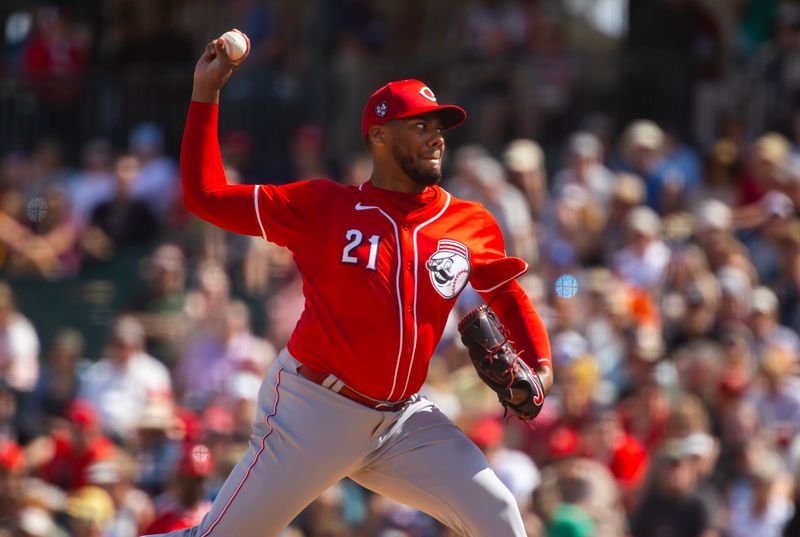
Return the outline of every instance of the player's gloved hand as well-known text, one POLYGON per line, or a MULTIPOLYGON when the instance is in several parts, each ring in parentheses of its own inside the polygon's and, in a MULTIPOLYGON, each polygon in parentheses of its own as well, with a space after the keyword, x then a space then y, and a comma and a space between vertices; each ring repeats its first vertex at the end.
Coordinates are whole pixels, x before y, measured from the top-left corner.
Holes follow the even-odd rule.
POLYGON ((194 83, 192 100, 203 102, 218 102, 219 92, 222 87, 248 56, 250 52, 250 42, 248 37, 237 29, 232 30, 241 34, 247 43, 247 50, 241 57, 234 61, 229 58, 226 51, 226 40, 220 37, 209 42, 204 53, 197 62, 194 73, 194 83))
POLYGON ((539 414, 544 403, 545 391, 539 377, 526 363, 522 361, 508 339, 506 330, 489 307, 482 305, 467 313, 459 323, 458 327, 462 341, 467 348, 474 366, 482 380, 497 393, 501 404, 522 419, 531 420, 539 414))

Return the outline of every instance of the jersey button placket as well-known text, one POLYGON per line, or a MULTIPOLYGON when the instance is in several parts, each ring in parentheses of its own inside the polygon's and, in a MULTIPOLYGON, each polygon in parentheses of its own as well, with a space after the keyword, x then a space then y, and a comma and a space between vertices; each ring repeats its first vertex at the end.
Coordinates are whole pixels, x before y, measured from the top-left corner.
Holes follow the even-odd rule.
MULTIPOLYGON (((400 233, 401 243, 400 249, 406 262, 406 270, 403 276, 404 284, 403 309, 407 316, 405 321, 406 325, 405 335, 409 340, 413 338, 413 333, 415 329, 413 318, 414 276, 413 271, 414 265, 413 261, 414 257, 410 224, 405 223, 401 225, 402 232, 400 233)), ((407 347, 406 352, 411 351, 407 347)))

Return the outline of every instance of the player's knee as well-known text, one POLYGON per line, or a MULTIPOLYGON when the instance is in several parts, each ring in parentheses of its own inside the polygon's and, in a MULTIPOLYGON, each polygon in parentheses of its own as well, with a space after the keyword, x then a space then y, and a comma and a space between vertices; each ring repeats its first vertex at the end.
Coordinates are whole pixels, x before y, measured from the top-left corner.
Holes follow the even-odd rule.
POLYGON ((474 478, 478 485, 478 489, 474 495, 467 515, 473 518, 480 524, 489 524, 496 528, 506 528, 520 517, 518 506, 513 495, 494 473, 489 470, 485 475, 479 475, 474 478))

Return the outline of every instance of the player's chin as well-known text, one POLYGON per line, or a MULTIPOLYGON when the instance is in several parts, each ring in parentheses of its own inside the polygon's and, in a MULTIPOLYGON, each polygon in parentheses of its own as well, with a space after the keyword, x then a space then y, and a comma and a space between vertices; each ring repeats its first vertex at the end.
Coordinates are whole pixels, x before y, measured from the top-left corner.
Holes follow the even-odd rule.
POLYGON ((428 186, 437 184, 441 181, 442 177, 440 161, 435 161, 432 159, 420 159, 416 161, 414 166, 406 169, 407 172, 414 182, 418 184, 428 186))
POLYGON ((419 184, 423 184, 427 186, 435 185, 440 183, 442 178, 442 173, 438 170, 431 170, 430 172, 421 174, 417 177, 417 181, 419 184))

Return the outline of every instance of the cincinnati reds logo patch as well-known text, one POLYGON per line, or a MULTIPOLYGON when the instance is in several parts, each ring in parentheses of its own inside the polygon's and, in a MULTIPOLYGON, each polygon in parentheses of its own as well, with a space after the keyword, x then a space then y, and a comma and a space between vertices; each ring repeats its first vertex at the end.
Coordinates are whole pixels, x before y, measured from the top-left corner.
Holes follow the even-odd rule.
POLYGON ((471 268, 469 260, 469 249, 461 243, 450 239, 440 239, 438 243, 438 249, 425 263, 429 271, 432 284, 438 293, 445 298, 449 299, 455 297, 464 287, 468 281, 471 268))
POLYGON ((374 110, 375 114, 379 117, 385 117, 388 112, 388 102, 386 101, 382 101, 376 105, 374 110))

